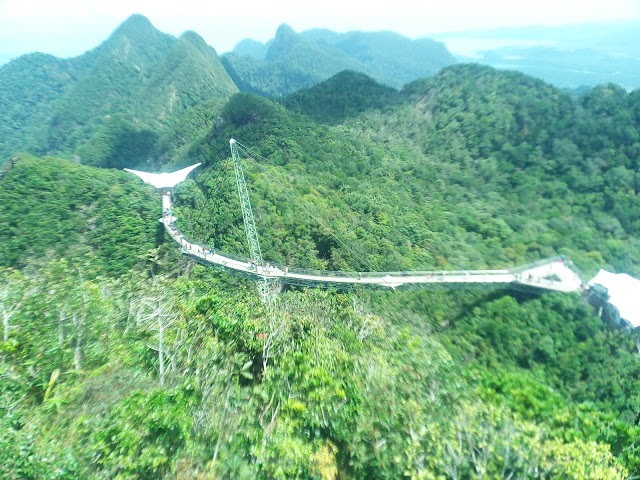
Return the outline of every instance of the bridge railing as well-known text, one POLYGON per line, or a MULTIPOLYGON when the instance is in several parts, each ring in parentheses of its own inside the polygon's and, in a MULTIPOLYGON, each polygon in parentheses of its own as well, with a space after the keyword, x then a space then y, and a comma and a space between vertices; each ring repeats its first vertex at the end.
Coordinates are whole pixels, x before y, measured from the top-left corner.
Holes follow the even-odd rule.
POLYGON ((429 271, 380 271, 376 272, 368 271, 334 271, 310 269, 301 269, 293 267, 288 269, 289 273, 292 273, 311 276, 318 276, 339 277, 356 278, 361 277, 366 278, 386 276, 397 277, 407 277, 442 276, 447 277, 465 275, 475 276, 482 275, 502 275, 511 273, 507 270, 451 270, 429 271))
MULTIPOLYGON (((399 277, 433 276, 436 277, 447 277, 465 275, 473 276, 482 275, 497 275, 508 274, 509 270, 449 270, 427 271, 387 271, 378 272, 364 271, 336 271, 316 269, 306 269, 279 265, 275 263, 269 263, 274 267, 288 274, 317 277, 354 278, 377 278, 386 276, 399 277)), ((198 243, 191 238, 176 230, 180 236, 181 235, 185 242, 196 247, 201 247, 206 249, 211 252, 229 259, 243 263, 247 263, 249 259, 245 256, 227 252, 209 245, 198 243)))
POLYGON ((515 274, 524 272, 532 269, 550 264, 554 262, 558 262, 565 261, 565 257, 560 255, 553 257, 543 259, 520 266, 509 269, 509 272, 515 274))
MULTIPOLYGON (((448 278, 462 276, 474 277, 485 276, 516 275, 531 269, 549 264, 556 261, 564 261, 568 269, 573 266, 562 256, 557 256, 509 269, 497 270, 446 270, 402 271, 375 272, 367 271, 337 271, 291 267, 270 263, 274 269, 278 269, 285 275, 298 275, 308 277, 359 278, 404 277, 435 277, 444 281, 448 278)), ((196 250, 191 253, 199 254, 198 248, 202 248, 228 259, 248 264, 249 259, 245 256, 232 253, 218 249, 213 246, 197 242, 177 229, 173 229, 186 243, 193 245, 196 250)))

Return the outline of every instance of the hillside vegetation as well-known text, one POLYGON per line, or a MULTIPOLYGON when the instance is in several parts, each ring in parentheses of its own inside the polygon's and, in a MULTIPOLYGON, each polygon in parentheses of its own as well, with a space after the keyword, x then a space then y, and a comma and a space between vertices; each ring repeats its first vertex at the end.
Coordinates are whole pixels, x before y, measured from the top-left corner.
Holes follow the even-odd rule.
MULTIPOLYGON (((4 166, 0 181, 0 478, 67 479, 83 478, 438 479, 512 478, 623 479, 640 475, 640 380, 639 333, 609 326, 579 294, 529 294, 499 290, 326 291, 297 288, 286 289, 271 303, 262 303, 251 280, 192 264, 162 230, 160 195, 133 175, 111 169, 147 160, 147 144, 159 166, 204 163, 173 192, 178 226, 189 237, 242 256, 249 256, 229 155, 229 138, 235 138, 253 153, 243 161, 264 258, 279 265, 355 271, 504 268, 557 254, 567 254, 588 277, 602 266, 640 275, 639 160, 640 148, 640 93, 605 84, 576 99, 534 78, 475 65, 456 65, 396 91, 350 70, 277 102, 252 94, 218 90, 215 82, 180 106, 181 113, 165 121, 151 103, 128 104, 131 111, 104 120, 103 104, 96 106, 97 117, 75 111, 68 90, 81 99, 90 87, 79 81, 47 87, 61 90, 52 137, 76 146, 92 166, 50 156, 17 155, 4 166)), ((210 50, 189 33, 179 40, 161 37, 167 49, 155 59, 157 76, 146 79, 146 90, 160 97, 171 91, 167 78, 191 78, 177 51, 209 58, 210 50)), ((135 90, 120 67, 104 65, 126 92, 135 90)), ((95 85, 96 102, 109 94, 95 85)), ((108 61, 125 59, 123 50, 108 61)))
POLYGON ((141 189, 137 182, 124 172, 91 169, 50 157, 39 159, 29 156, 22 156, 12 161, 13 165, 1 179, 0 201, 3 206, 3 214, 0 218, 0 262, 3 266, 21 269, 44 258, 92 257, 95 261, 94 268, 99 266, 101 271, 122 275, 139 263, 147 252, 156 247, 156 237, 162 234, 161 225, 156 222, 157 199, 152 189, 141 189))

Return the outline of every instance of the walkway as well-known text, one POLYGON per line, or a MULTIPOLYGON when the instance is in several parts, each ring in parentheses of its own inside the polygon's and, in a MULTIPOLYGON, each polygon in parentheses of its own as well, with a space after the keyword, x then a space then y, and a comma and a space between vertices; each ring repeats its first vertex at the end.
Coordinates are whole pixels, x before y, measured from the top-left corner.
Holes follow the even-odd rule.
POLYGON ((227 268, 260 279, 276 279, 283 284, 314 286, 334 286, 344 288, 351 288, 359 286, 386 287, 394 289, 400 287, 413 285, 436 286, 498 286, 567 292, 580 291, 584 284, 579 275, 571 267, 571 263, 563 258, 558 257, 507 270, 416 271, 412 272, 346 272, 291 269, 268 264, 264 266, 256 265, 226 253, 211 249, 205 246, 188 241, 179 230, 174 227, 175 218, 171 216, 170 196, 167 192, 163 197, 163 216, 161 220, 170 236, 181 246, 183 253, 206 265, 227 268))

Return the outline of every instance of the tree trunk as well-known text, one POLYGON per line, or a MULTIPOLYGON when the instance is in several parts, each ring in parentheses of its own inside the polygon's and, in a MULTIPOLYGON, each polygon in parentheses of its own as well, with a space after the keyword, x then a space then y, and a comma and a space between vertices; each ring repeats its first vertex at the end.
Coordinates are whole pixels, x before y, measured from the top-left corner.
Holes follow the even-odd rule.
POLYGON ((64 346, 64 323, 66 319, 65 310, 63 309, 59 311, 58 334, 58 344, 61 357, 63 355, 62 354, 64 346))
POLYGON ((77 371, 81 370, 82 363, 83 359, 83 337, 84 315, 78 316, 74 314, 73 319, 74 324, 76 332, 76 339, 74 349, 74 369, 77 371))
POLYGON ((4 342, 7 342, 9 338, 10 321, 10 317, 7 312, 3 312, 3 323, 4 331, 3 338, 4 342))
POLYGON ((160 384, 164 385, 165 376, 164 357, 163 340, 164 326, 163 322, 162 315, 158 315, 158 323, 159 337, 158 344, 159 366, 160 384))
POLYGON ((22 298, 11 306, 7 306, 8 300, 6 290, 0 299, 0 303, 2 306, 3 328, 3 338, 4 342, 7 342, 9 338, 11 325, 11 319, 21 306, 23 301, 26 296, 26 292, 22 298))

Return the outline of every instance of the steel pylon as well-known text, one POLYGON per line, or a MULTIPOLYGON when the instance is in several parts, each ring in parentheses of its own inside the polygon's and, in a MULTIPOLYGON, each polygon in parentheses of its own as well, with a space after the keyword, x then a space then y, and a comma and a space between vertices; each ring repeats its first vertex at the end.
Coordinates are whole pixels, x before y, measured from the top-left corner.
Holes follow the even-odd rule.
MULTIPOLYGON (((249 248, 250 258, 256 266, 265 267, 262 255, 256 227, 244 174, 241 164, 237 145, 234 139, 229 140, 236 180, 236 183, 240 201, 245 231, 249 248)), ((281 289, 280 282, 276 279, 261 276, 261 280, 257 282, 258 291, 263 301, 267 302, 273 299, 281 289)))

